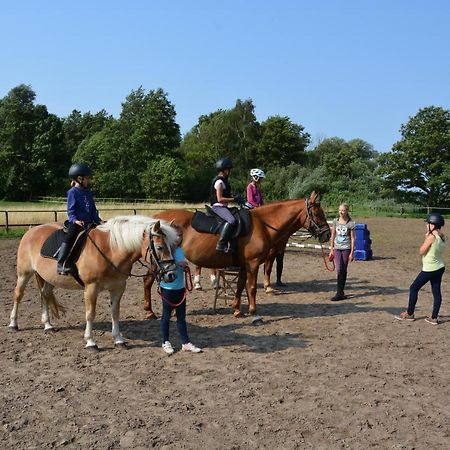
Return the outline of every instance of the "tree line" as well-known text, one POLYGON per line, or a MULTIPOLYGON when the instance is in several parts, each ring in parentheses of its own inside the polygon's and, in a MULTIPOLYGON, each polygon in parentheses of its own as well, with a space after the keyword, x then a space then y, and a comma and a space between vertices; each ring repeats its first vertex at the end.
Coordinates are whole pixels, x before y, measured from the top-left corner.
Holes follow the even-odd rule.
POLYGON ((0 102, 0 198, 11 200, 27 200, 42 196, 63 196, 68 188, 67 171, 72 162, 83 161, 91 165, 95 173, 93 188, 97 197, 170 199, 196 202, 208 199, 211 180, 215 173, 214 163, 221 156, 230 157, 234 163, 232 182, 234 190, 242 193, 249 180, 248 171, 254 167, 262 168, 267 174, 263 190, 267 200, 302 197, 314 189, 322 193, 327 204, 336 204, 344 200, 353 202, 384 199, 428 205, 450 206, 450 111, 431 105, 421 109, 400 128, 401 138, 388 153, 378 153, 371 144, 361 139, 344 140, 338 137, 327 138, 312 145, 310 135, 303 126, 282 115, 274 115, 261 122, 256 119, 252 100, 237 100, 233 108, 221 109, 199 117, 198 122, 182 137, 177 123, 175 107, 162 89, 147 91, 141 87, 131 91, 124 101, 119 117, 115 118, 104 110, 94 113, 75 110, 65 118, 48 112, 47 106, 35 103, 36 94, 30 86, 20 85, 13 88, 0 102))

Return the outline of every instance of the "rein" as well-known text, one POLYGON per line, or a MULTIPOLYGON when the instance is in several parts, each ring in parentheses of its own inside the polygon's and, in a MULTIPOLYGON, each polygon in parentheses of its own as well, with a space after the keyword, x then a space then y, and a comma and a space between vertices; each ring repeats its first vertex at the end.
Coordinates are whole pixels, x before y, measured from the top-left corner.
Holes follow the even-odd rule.
MULTIPOLYGON (((96 243, 88 233, 87 235, 88 239, 89 239, 96 249, 112 268, 120 274, 128 277, 143 278, 147 276, 148 272, 144 274, 135 274, 131 272, 124 272, 119 269, 108 257, 96 243)), ((148 265, 146 258, 148 253, 150 252, 150 248, 148 246, 145 255, 144 262, 142 262, 140 257, 137 261, 141 266, 146 268, 148 271, 152 271, 152 266, 148 265)), ((156 258, 156 252, 153 245, 153 250, 152 250, 151 256, 160 263, 162 262, 156 258), (155 251, 154 256, 153 255, 153 251, 155 251)), ((153 242, 150 235, 150 239, 153 244, 153 242)))
POLYGON ((183 304, 186 300, 187 296, 187 292, 191 292, 193 289, 192 279, 190 269, 188 265, 186 265, 185 268, 184 272, 185 278, 185 289, 183 297, 178 303, 174 303, 165 298, 162 293, 160 284, 158 284, 158 288, 157 291, 163 301, 169 305, 175 308, 176 308, 183 304))

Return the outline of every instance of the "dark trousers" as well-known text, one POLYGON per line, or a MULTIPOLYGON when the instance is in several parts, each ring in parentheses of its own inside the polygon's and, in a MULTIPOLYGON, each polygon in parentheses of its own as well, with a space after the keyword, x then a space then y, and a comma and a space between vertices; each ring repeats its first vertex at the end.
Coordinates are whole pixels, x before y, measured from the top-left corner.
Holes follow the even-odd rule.
POLYGON ((410 287, 409 293, 408 314, 413 316, 418 297, 419 290, 428 282, 430 282, 434 301, 433 305, 432 318, 436 319, 438 316, 442 300, 441 291, 441 281, 446 267, 430 272, 421 271, 413 282, 410 287))
POLYGON ((350 249, 342 250, 334 249, 334 258, 336 270, 337 275, 338 274, 347 274, 347 269, 349 261, 350 249))
POLYGON ((83 231, 83 227, 80 226, 72 222, 70 222, 68 226, 68 229, 66 237, 64 242, 66 243, 69 248, 71 248, 80 232, 83 231))
MULTIPOLYGON (((189 339, 187 331, 186 316, 186 302, 184 302, 176 308, 162 300, 163 311, 160 323, 160 328, 162 343, 169 340, 169 330, 171 314, 174 308, 176 311, 177 327, 180 337, 181 343, 185 344, 189 342, 189 339)), ((174 304, 178 304, 182 299, 185 293, 185 288, 174 290, 161 288, 162 297, 174 304)))

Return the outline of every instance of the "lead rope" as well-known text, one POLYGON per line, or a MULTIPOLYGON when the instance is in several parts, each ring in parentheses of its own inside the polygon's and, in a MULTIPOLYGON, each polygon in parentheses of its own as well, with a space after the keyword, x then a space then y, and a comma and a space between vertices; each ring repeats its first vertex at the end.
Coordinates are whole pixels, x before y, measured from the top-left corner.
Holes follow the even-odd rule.
POLYGON ((325 268, 330 272, 336 271, 335 270, 335 264, 334 260, 335 259, 331 260, 333 268, 332 266, 331 270, 328 264, 327 259, 325 255, 324 249, 322 244, 320 244, 321 248, 322 255, 324 262, 325 268))
POLYGON ((187 296, 187 292, 191 292, 193 290, 193 286, 190 268, 187 264, 185 267, 184 273, 185 277, 185 291, 182 299, 177 303, 173 303, 164 297, 161 291, 160 283, 159 285, 158 283, 158 287, 157 291, 163 301, 169 305, 175 308, 176 308, 183 304, 186 300, 187 296))

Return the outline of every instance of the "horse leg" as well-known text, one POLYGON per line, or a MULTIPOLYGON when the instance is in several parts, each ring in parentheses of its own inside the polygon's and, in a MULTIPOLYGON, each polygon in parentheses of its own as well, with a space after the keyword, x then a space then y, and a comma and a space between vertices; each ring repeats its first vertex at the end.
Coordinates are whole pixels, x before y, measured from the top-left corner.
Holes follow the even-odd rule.
POLYGON ((10 320, 9 329, 17 331, 18 329, 17 321, 18 307, 20 302, 23 297, 26 286, 28 282, 32 275, 32 272, 28 272, 24 273, 18 274, 16 286, 14 290, 13 297, 13 307, 12 311, 10 315, 10 320))
POLYGON ((99 290, 96 284, 88 284, 85 289, 84 300, 85 304, 86 326, 84 336, 86 343, 85 348, 92 349, 98 349, 94 336, 93 329, 93 323, 95 319, 96 311, 96 304, 99 290))
POLYGON ((256 296, 257 286, 258 264, 256 267, 252 267, 248 268, 246 284, 247 288, 248 301, 249 305, 249 314, 254 315, 256 314, 256 296))
POLYGON ((112 330, 112 335, 114 342, 114 346, 122 347, 126 345, 126 341, 120 332, 119 326, 120 306, 120 301, 122 296, 125 289, 125 282, 123 287, 110 291, 111 301, 112 330))
POLYGON ((53 326, 50 321, 49 308, 48 299, 55 294, 53 292, 54 286, 46 282, 41 276, 36 273, 36 279, 40 293, 41 299, 41 308, 42 310, 41 321, 44 326, 44 331, 48 331, 55 330, 53 326))
POLYGON ((157 318, 156 314, 152 311, 151 296, 151 289, 153 284, 155 280, 155 277, 153 273, 149 272, 144 278, 144 310, 147 311, 146 319, 150 320, 155 319, 157 318))
POLYGON ((266 293, 270 293, 274 291, 272 287, 270 285, 270 279, 271 273, 276 255, 269 254, 269 255, 266 260, 263 267, 264 269, 264 289, 266 293))
POLYGON ((232 303, 232 307, 235 311, 233 313, 234 317, 241 317, 241 312, 240 310, 242 293, 245 286, 246 281, 247 273, 245 268, 241 268, 239 272, 239 276, 238 277, 236 293, 232 303))

